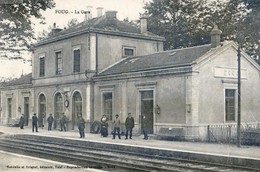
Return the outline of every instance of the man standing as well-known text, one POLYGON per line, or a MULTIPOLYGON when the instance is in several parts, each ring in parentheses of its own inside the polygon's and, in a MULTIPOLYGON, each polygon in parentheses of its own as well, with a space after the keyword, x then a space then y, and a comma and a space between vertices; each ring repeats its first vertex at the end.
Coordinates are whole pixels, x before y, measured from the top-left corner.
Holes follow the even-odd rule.
POLYGON ((80 116, 78 123, 78 127, 80 136, 80 138, 85 138, 85 131, 84 133, 85 125, 85 120, 80 116))
POLYGON ((22 116, 20 118, 20 122, 19 123, 20 129, 24 129, 23 126, 24 128, 24 123, 25 121, 23 113, 22 116))
POLYGON ((34 127, 36 130, 37 133, 38 131, 38 126, 37 128, 38 119, 36 115, 36 114, 35 112, 32 118, 32 130, 34 133, 34 127))
POLYGON ((126 132, 126 138, 124 139, 128 139, 128 133, 130 132, 129 138, 132 139, 132 130, 134 127, 134 119, 131 115, 131 113, 128 113, 128 117, 127 117, 125 122, 126 132))
POLYGON ((52 115, 51 113, 47 119, 48 125, 48 131, 51 131, 52 129, 52 124, 54 120, 53 116, 52 115))
POLYGON ((120 138, 121 140, 120 131, 120 119, 118 118, 119 116, 120 115, 116 114, 116 117, 113 122, 114 127, 113 134, 113 139, 115 139, 116 132, 117 132, 119 140, 120 138))
POLYGON ((61 119, 60 118, 61 131, 64 131, 62 130, 66 131, 66 125, 65 127, 67 120, 67 119, 65 115, 64 114, 63 112, 61 119))

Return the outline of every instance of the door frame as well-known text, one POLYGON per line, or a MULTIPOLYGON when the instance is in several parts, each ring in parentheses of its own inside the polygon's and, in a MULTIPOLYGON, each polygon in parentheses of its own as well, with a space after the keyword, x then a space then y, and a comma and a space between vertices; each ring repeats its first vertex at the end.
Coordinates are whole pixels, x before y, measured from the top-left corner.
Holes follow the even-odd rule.
POLYGON ((138 133, 141 134, 141 92, 144 91, 153 91, 153 132, 154 134, 156 130, 155 129, 156 117, 154 108, 156 105, 156 83, 142 83, 140 84, 136 84, 136 89, 137 87, 136 94, 136 99, 137 97, 136 104, 136 118, 138 122, 138 133))

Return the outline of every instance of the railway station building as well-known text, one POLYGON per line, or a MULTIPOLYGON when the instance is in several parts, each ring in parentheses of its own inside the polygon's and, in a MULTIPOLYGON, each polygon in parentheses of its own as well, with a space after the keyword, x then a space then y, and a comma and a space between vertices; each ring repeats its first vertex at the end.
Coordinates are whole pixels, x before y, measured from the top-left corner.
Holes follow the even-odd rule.
MULTIPOLYGON (((215 26, 211 33, 211 44, 193 47, 163 51, 163 43, 164 39, 147 31, 147 20, 144 16, 140 18, 140 29, 128 23, 117 20, 115 11, 108 11, 103 15, 89 19, 73 27, 63 30, 54 27, 53 33, 50 37, 41 41, 34 45, 33 71, 19 86, 19 82, 1 87, 1 124, 7 125, 10 119, 17 118, 23 112, 30 120, 33 113, 37 114, 40 120, 46 118, 51 112, 57 122, 63 112, 69 120, 68 125, 68 130, 76 130, 78 117, 82 116, 87 122, 87 133, 94 121, 100 121, 101 116, 105 114, 109 119, 110 132, 112 128, 112 121, 117 113, 122 123, 122 128, 124 132, 124 122, 129 111, 135 119, 134 132, 139 135, 142 131, 142 115, 147 116, 150 134, 158 134, 163 129, 173 130, 181 129, 186 139, 205 139, 207 135, 207 126, 213 124, 217 125, 236 124, 237 118, 237 52, 238 46, 232 41, 220 42, 221 31, 215 26)), ((242 50, 241 61, 242 123, 257 123, 260 119, 260 92, 259 88, 260 82, 260 66, 242 50)))

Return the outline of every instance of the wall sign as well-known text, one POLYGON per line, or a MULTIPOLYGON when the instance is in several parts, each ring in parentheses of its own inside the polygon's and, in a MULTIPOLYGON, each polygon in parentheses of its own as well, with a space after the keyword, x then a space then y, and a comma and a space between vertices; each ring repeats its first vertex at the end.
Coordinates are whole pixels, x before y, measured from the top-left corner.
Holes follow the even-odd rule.
MULTIPOLYGON (((214 70, 214 75, 215 77, 228 78, 237 78, 238 76, 238 72, 237 68, 220 67, 215 67, 214 70)), ((247 77, 247 69, 241 69, 241 78, 246 79, 247 77)))

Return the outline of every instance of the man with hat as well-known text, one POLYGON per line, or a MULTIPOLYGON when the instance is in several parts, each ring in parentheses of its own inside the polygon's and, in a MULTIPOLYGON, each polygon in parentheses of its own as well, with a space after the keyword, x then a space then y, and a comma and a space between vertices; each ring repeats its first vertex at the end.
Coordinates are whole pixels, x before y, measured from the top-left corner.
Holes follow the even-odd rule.
POLYGON ((117 114, 114 116, 116 117, 113 122, 114 127, 113 134, 113 139, 115 139, 116 132, 117 132, 119 140, 120 138, 121 140, 120 131, 120 122, 119 115, 117 114))

